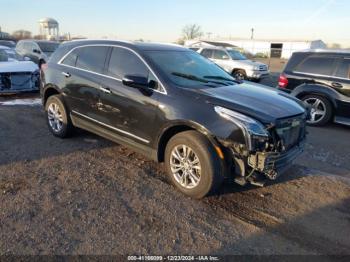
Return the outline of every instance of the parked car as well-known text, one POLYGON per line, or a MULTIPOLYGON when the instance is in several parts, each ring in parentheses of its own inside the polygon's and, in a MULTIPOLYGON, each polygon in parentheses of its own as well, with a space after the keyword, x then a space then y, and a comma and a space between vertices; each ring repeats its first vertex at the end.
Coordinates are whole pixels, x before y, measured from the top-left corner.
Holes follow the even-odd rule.
POLYGON ((268 66, 262 63, 254 61, 248 59, 240 52, 236 50, 228 48, 214 47, 208 48, 201 48, 196 51, 203 56, 209 59, 221 67, 230 74, 234 77, 239 80, 250 80, 258 82, 263 78, 269 75, 269 70, 268 66))
POLYGON ((15 93, 29 91, 39 91, 39 70, 38 66, 34 63, 30 61, 25 61, 25 59, 19 55, 12 49, 5 46, 0 46, 0 94, 9 93, 15 93))
POLYGON ((338 50, 308 50, 301 52, 295 52, 290 59, 279 79, 279 89, 287 92, 309 104, 311 108, 311 117, 308 123, 315 126, 322 126, 332 121, 343 124, 350 125, 350 51, 338 50))
POLYGON ((16 50, 19 54, 23 56, 28 57, 40 67, 41 67, 41 65, 46 63, 54 51, 58 48, 59 44, 59 43, 53 41, 37 40, 22 40, 17 43, 16 50))
POLYGON ((16 45, 16 42, 15 42, 11 40, 0 40, 0 46, 4 46, 8 47, 12 49, 15 49, 16 45))
POLYGON ((300 100, 271 88, 263 88, 259 85, 237 81, 222 69, 197 53, 185 48, 169 45, 99 40, 67 42, 61 45, 51 58, 42 73, 42 83, 41 94, 46 113, 48 126, 53 135, 64 138, 70 135, 74 127, 82 128, 124 145, 129 146, 156 161, 164 163, 171 182, 183 193, 192 197, 200 198, 218 189, 225 176, 242 185, 249 183, 263 185, 265 179, 274 179, 285 170, 302 151, 305 138, 306 112, 303 104, 300 100))

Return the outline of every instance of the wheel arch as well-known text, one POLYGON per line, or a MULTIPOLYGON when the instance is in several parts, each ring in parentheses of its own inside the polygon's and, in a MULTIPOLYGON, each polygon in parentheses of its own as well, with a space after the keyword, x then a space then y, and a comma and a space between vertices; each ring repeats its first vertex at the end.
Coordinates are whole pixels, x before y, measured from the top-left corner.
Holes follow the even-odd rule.
POLYGON ((337 104, 336 100, 340 99, 339 98, 339 94, 336 91, 329 87, 322 85, 312 85, 304 84, 295 88, 291 95, 293 95, 299 99, 302 99, 304 96, 309 95, 315 95, 323 97, 330 101, 331 104, 334 110, 337 108, 337 104))
POLYGON ((176 121, 166 126, 158 137, 156 145, 157 149, 157 158, 158 162, 164 162, 165 150, 168 143, 170 139, 179 133, 186 131, 193 130, 198 132, 202 134, 207 137, 207 138, 214 146, 218 145, 215 139, 206 128, 197 123, 193 122, 185 121, 176 121))
POLYGON ((45 105, 47 100, 50 96, 59 94, 61 93, 59 89, 59 88, 55 87, 57 86, 51 85, 47 85, 44 89, 43 93, 42 98, 43 105, 45 105))
POLYGON ((245 72, 246 75, 246 70, 243 68, 233 68, 231 72, 232 74, 238 71, 240 71, 240 70, 245 72))

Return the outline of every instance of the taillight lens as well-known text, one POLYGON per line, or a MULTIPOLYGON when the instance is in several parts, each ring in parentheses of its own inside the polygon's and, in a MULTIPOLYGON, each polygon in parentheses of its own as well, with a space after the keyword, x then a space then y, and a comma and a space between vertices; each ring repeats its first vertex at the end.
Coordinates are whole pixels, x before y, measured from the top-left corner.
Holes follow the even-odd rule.
POLYGON ((279 78, 278 84, 280 86, 278 87, 285 88, 288 86, 288 78, 283 74, 281 74, 279 78))

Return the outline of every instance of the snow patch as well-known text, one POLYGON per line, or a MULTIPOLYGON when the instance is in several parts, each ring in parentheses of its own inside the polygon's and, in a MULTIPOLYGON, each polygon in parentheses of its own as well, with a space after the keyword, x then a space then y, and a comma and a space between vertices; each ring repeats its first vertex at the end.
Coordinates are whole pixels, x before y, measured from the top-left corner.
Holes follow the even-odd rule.
POLYGON ((37 106, 42 104, 42 103, 40 98, 31 99, 33 98, 28 98, 26 99, 16 99, 8 101, 0 102, 0 105, 9 106, 15 106, 19 105, 30 106, 37 106))

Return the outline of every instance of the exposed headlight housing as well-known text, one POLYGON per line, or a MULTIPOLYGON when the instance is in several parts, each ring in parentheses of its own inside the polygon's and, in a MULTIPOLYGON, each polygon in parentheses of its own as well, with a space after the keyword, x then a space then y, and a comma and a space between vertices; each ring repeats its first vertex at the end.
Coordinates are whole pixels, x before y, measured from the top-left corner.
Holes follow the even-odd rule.
POLYGON ((269 138, 269 134, 265 128, 261 123, 254 119, 242 114, 226 108, 224 108, 220 106, 215 106, 215 111, 222 117, 234 123, 238 126, 239 126, 245 136, 247 145, 250 150, 252 149, 252 138, 255 137, 265 139, 269 138))

